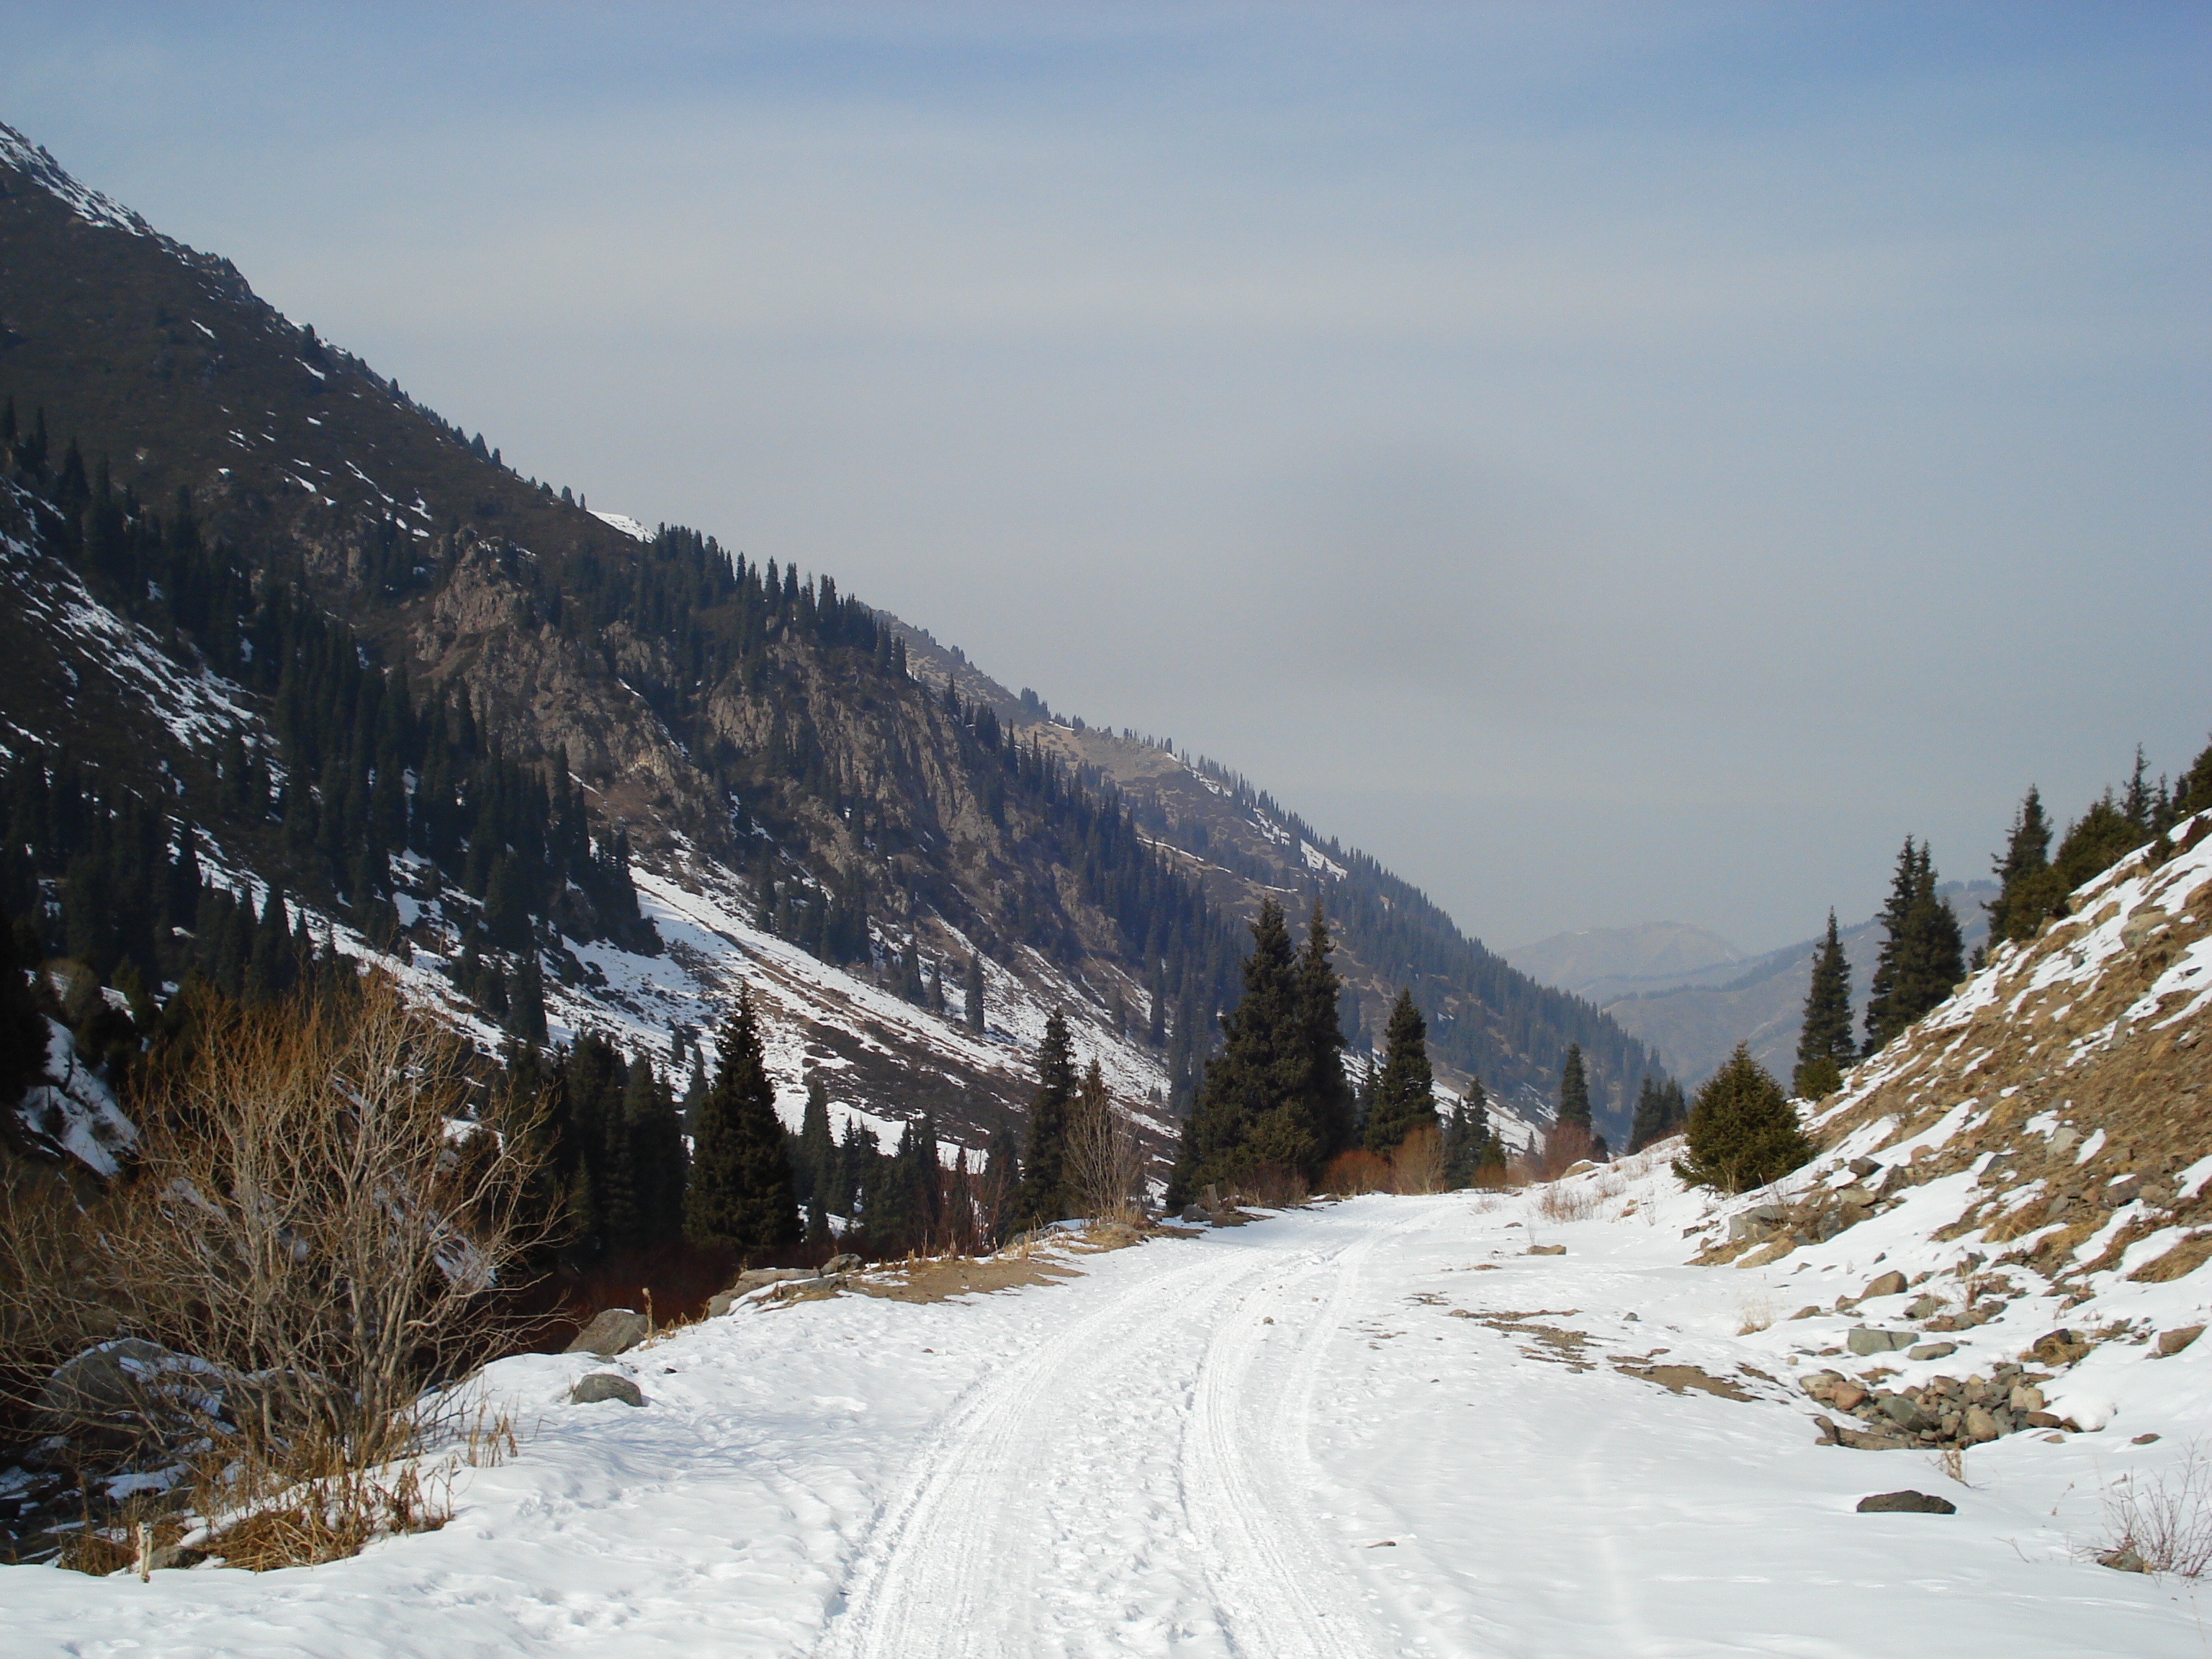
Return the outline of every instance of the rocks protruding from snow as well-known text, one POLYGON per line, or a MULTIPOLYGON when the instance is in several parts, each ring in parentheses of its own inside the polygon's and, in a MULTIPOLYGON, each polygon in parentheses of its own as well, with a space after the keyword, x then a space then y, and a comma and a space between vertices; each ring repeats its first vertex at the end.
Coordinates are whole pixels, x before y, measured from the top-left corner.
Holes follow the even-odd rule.
POLYGON ((1531 1244, 1525 1254, 1534 1256, 1565 1255, 1567 1252, 1567 1247, 1563 1244, 1531 1244))
POLYGON ((1907 1513, 1953 1514, 1956 1512, 1956 1504, 1941 1497, 1909 1489, 1867 1496, 1861 1499, 1856 1507, 1857 1513, 1907 1513))
POLYGON ((598 1314, 581 1331, 564 1352, 571 1354, 589 1352, 601 1358, 611 1358, 635 1346, 651 1334, 651 1322, 645 1316, 626 1309, 608 1309, 598 1314))
POLYGON ((1867 1357, 1903 1350, 1912 1346, 1916 1339, 1913 1333, 1882 1330, 1862 1326, 1850 1330, 1846 1339, 1846 1346, 1850 1352, 1860 1357, 1867 1357))
POLYGON ((1905 1273, 1893 1270, 1879 1276, 1870 1282, 1862 1292, 1858 1299, 1862 1301, 1899 1294, 1909 1287, 1905 1273))
POLYGON ((645 1402, 641 1391, 633 1381, 618 1374, 602 1372, 585 1376, 571 1389, 569 1397, 572 1404, 586 1405, 616 1400, 632 1407, 642 1407, 645 1402))
POLYGON ((1947 1358, 1958 1351, 1958 1344, 1948 1341, 1912 1346, 1907 1352, 1907 1358, 1915 1361, 1929 1361, 1947 1358))
POLYGON ((177 1444, 202 1438, 226 1415, 225 1393, 238 1382, 234 1375, 210 1363, 141 1338, 127 1337, 101 1344, 72 1358, 53 1371, 35 1401, 36 1420, 46 1432, 67 1432, 75 1438, 105 1443, 116 1450, 177 1444))
POLYGON ((2205 1327, 2202 1324, 2161 1332, 2157 1339, 2156 1351, 2160 1358, 2170 1357, 2186 1349, 2202 1335, 2205 1327))

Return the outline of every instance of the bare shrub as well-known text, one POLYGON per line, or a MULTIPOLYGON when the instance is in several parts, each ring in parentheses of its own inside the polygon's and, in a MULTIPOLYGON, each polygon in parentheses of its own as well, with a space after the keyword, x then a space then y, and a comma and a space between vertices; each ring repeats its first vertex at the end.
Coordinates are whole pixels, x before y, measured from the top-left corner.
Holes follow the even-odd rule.
POLYGON ((177 1449, 176 1389, 116 1401, 46 1382, 48 1369, 118 1336, 160 1346, 198 1385, 200 1474, 191 1497, 212 1527, 254 1524, 263 1542, 239 1547, 259 1565, 345 1553, 377 1532, 435 1525, 443 1510, 407 1457, 442 1429, 436 1400, 416 1405, 424 1382, 460 1375, 498 1342, 500 1293, 537 1232, 528 1220, 538 1141, 534 1103, 495 1126, 465 1118, 472 1085, 459 1039, 410 1008, 389 981, 373 978, 343 998, 246 1011, 203 1005, 198 1048, 147 1103, 143 1155, 128 1179, 90 1206, 13 1213, 0 1243, 0 1316, 37 1389, 22 1400, 80 1462, 113 1459, 117 1433, 177 1449))
POLYGON ((1534 1180, 1556 1181, 1575 1164, 1591 1158, 1596 1148, 1595 1137, 1589 1127, 1573 1121, 1555 1121, 1529 1155, 1534 1180))
POLYGON ((1422 1124, 1411 1130, 1390 1158, 1391 1190, 1401 1194, 1432 1194, 1443 1190, 1445 1159, 1441 1134, 1433 1125, 1422 1124))
POLYGON ((1068 1110, 1065 1141, 1066 1176, 1079 1213, 1088 1218, 1134 1222, 1141 1218, 1133 1199, 1146 1160, 1132 1125, 1115 1108, 1097 1062, 1092 1060, 1068 1110))
POLYGON ((1764 1295, 1743 1297, 1740 1303, 1740 1318, 1736 1335, 1749 1335, 1770 1328, 1775 1321, 1772 1303, 1764 1295))
POLYGON ((1302 1202, 1309 1194, 1309 1188, 1302 1174, 1295 1166, 1270 1163, 1252 1166, 1240 1172, 1235 1182, 1237 1201, 1264 1208, 1279 1208, 1302 1202))
POLYGON ((2094 1553, 2105 1565, 2197 1578, 2212 1564, 2212 1462, 2200 1442, 2190 1442, 2179 1463, 2161 1473, 2130 1472, 2106 1488, 2103 1495, 2108 1537, 2094 1553))
POLYGON ((1538 1196, 1536 1206, 1539 1214, 1547 1220, 1558 1223, 1578 1222, 1594 1218, 1599 1212, 1601 1201, 1598 1194, 1589 1187, 1563 1182, 1547 1184, 1538 1196))
POLYGON ((1389 1162, 1377 1155, 1360 1149, 1340 1153, 1332 1158, 1323 1172, 1322 1187, 1325 1191, 1346 1196, 1395 1190, 1393 1174, 1389 1162))

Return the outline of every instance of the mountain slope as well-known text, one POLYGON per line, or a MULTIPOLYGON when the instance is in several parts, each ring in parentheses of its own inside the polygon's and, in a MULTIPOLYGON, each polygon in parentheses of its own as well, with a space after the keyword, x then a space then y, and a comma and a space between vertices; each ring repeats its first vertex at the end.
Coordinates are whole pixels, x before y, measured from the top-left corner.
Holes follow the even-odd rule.
MULTIPOLYGON (((0 127, 0 394, 6 401, 9 608, 0 693, 15 784, 30 801, 88 792, 117 872, 230 895, 213 931, 189 908, 93 949, 96 970, 172 980, 250 921, 383 952, 444 1000, 529 1033, 541 1000, 554 1038, 589 1025, 673 1060, 712 1025, 739 980, 769 995, 786 1102, 818 1070, 842 1107, 892 1124, 934 1110, 954 1144, 974 1148, 1019 1109, 1024 1047, 1055 1006, 1138 1103, 1184 1089, 1236 988, 1244 916, 1275 879, 1301 899, 1325 875, 1367 1023, 1400 982, 1431 1001, 1441 1057, 1527 1103, 1541 1094, 1567 1041, 1583 1040, 1616 1115, 1648 1061, 1589 1007, 1528 986, 1384 871, 1178 762, 1178 806, 1137 785, 1146 745, 1069 732, 1001 692, 910 659, 918 635, 839 592, 831 578, 748 565, 701 533, 593 514, 569 489, 521 477, 365 364, 265 306, 227 262, 186 249, 71 179, 13 131, 0 127), (970 972, 985 985, 976 1019, 964 1006, 970 972)), ((76 849, 51 832, 10 877, 9 906, 41 912, 56 952, 99 884, 68 871, 76 849)))

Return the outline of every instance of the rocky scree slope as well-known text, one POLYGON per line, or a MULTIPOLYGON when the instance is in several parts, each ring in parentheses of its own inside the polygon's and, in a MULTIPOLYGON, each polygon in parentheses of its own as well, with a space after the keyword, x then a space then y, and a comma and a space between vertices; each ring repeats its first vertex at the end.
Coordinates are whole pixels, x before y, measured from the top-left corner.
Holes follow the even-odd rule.
POLYGON ((1806 1391, 1844 1416, 1827 1429, 1842 1443, 1879 1447, 1976 1443, 2027 1429, 2063 1433, 2102 1429, 2130 1404, 2148 1413, 2174 1390, 2197 1389, 2195 1341, 2212 1309, 2212 1043, 2204 1040, 2212 997, 2212 813, 2198 813, 2084 885, 2032 942, 2004 945, 1950 1000, 1849 1074, 1844 1089, 1812 1109, 1822 1156, 1777 1187, 1718 1206, 1698 1229, 1701 1261, 1763 1271, 1788 1293, 1843 1281, 1843 1294, 1796 1313, 1818 1355, 1841 1362, 1806 1379, 1806 1391))

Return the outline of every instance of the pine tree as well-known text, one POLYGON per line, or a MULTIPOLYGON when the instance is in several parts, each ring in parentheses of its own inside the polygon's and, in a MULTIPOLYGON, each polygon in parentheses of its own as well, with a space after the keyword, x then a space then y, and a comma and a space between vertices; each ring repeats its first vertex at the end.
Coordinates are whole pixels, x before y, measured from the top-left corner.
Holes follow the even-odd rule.
POLYGON ((963 1022, 969 1031, 980 1035, 986 1030, 984 979, 979 955, 970 952, 966 967, 963 1002, 963 1022))
POLYGON ((685 1233, 697 1243, 724 1246, 746 1255, 791 1248, 803 1238, 782 1126, 776 1115, 773 1087, 765 1071, 758 1028, 750 992, 741 988, 738 1007, 726 1022, 719 1042, 715 1079, 693 1122, 693 1158, 684 1206, 685 1233))
POLYGON ((1485 1166, 1492 1163, 1492 1139, 1489 1127, 1486 1099, 1479 1079, 1470 1079, 1465 1096, 1455 1103, 1446 1122, 1443 1138, 1444 1184, 1448 1189, 1460 1189, 1473 1184, 1485 1166))
POLYGON ((2032 939, 2063 897, 2048 859, 2051 832, 2036 787, 2031 785, 2013 822, 2004 854, 1991 863, 2001 889, 1996 899, 1986 904, 1991 943, 2032 939))
POLYGON ((1425 1022, 1407 989, 1401 989, 1386 1026, 1384 1060, 1374 1084, 1374 1097, 1366 1115, 1363 1141, 1367 1151, 1386 1156, 1395 1151, 1416 1128, 1437 1127, 1432 1071, 1427 1051, 1425 1022))
POLYGON ((1688 1117, 1688 1156, 1674 1165, 1676 1175, 1687 1182, 1739 1193, 1771 1182, 1807 1162, 1815 1152, 1779 1085, 1750 1056, 1747 1044, 1739 1043, 1728 1062, 1700 1090, 1688 1117))
POLYGON ((1307 1104, 1302 1087, 1312 1070, 1314 1035, 1304 1023, 1306 1006, 1282 911, 1270 898, 1252 927, 1253 947, 1243 965, 1243 994, 1223 1020, 1223 1048, 1206 1061, 1199 1093, 1187 1120, 1170 1189, 1170 1204, 1187 1203, 1208 1184, 1234 1182, 1259 1166, 1290 1153, 1297 1165, 1309 1164, 1319 1150, 1319 1141, 1304 1115, 1307 1104), (1255 1144, 1266 1119, 1265 1146, 1255 1144))
POLYGON ((1557 1121, 1589 1133, 1592 1129, 1592 1109, 1583 1058, 1579 1043, 1571 1042, 1565 1054, 1561 1067, 1557 1121))
POLYGON ((1321 1164, 1355 1144, 1355 1102, 1343 1061, 1346 1043, 1340 1017, 1340 980, 1330 961, 1332 942, 1318 896, 1311 910, 1307 937, 1296 966, 1304 1076, 1299 1079, 1304 1108, 1299 1115, 1317 1146, 1306 1175, 1317 1176, 1321 1164))
POLYGON ((1656 1080, 1647 1073, 1642 1079, 1638 1103, 1632 1115, 1629 1146, 1632 1154, 1665 1137, 1665 1097, 1656 1080))
POLYGON ((1061 1219, 1072 1212, 1065 1176, 1066 1118, 1078 1086, 1065 1015, 1055 1008, 1048 1017, 1037 1060, 1037 1082, 1031 1103, 1026 1142, 1023 1154, 1021 1182, 1012 1212, 1019 1221, 1034 1226, 1061 1219))
POLYGON ((1825 938, 1814 954, 1798 1046, 1794 1085, 1797 1096, 1809 1100, 1820 1098, 1840 1086, 1842 1069, 1856 1057, 1852 1036, 1849 963, 1841 947, 1835 912, 1830 909, 1825 938))
POLYGON ((44 1072, 47 1049, 47 1028, 27 977, 36 961, 23 958, 17 928, 0 915, 0 1102, 12 1106, 44 1072))
POLYGON ((818 1073, 810 1073, 806 1082, 806 1097, 793 1159, 795 1186, 801 1199, 810 1202, 820 1198, 830 1186, 836 1147, 829 1118, 829 1102, 826 1088, 818 1073))
POLYGON ((1931 851, 1908 836, 1899 856, 1891 893, 1881 918, 1886 934, 1875 971, 1865 1017, 1866 1054, 1871 1054, 1947 998, 1965 974, 1961 933, 1948 899, 1938 896, 1931 851))

